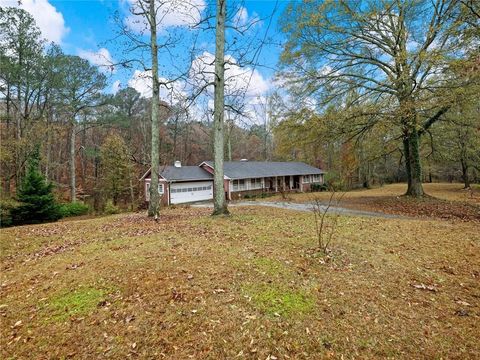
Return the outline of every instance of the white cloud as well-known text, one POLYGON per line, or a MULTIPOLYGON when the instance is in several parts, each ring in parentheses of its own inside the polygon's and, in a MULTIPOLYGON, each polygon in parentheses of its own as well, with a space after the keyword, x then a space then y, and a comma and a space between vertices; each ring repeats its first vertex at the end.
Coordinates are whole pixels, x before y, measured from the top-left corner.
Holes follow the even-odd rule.
MULTIPOLYGON (((234 104, 235 107, 242 112, 243 116, 238 116, 238 114, 230 114, 225 116, 237 119, 240 125, 245 123, 246 120, 254 123, 263 123, 264 116, 259 110, 267 94, 272 86, 271 82, 267 79, 263 77, 259 71, 251 67, 241 67, 234 58, 230 56, 226 56, 227 63, 225 66, 225 94, 229 103, 234 104)), ((205 51, 201 56, 197 57, 193 62, 189 76, 191 81, 195 87, 203 87, 208 84, 212 84, 214 79, 214 55, 205 51)), ((206 107, 209 111, 213 111, 214 106, 213 95, 213 85, 209 85, 205 95, 207 98, 206 107)))
POLYGON ((0 6, 20 7, 30 13, 35 20, 37 25, 40 29, 43 37, 49 41, 61 44, 63 39, 70 29, 65 25, 65 21, 61 12, 60 12, 51 4, 46 0, 22 0, 20 4, 18 0, 0 0, 0 6))
MULTIPOLYGON (((133 88, 139 92, 142 97, 148 98, 152 97, 152 75, 151 71, 145 71, 135 70, 134 74, 131 77, 128 82, 128 86, 133 88)), ((170 104, 175 103, 185 98, 186 94, 184 90, 184 85, 179 81, 170 82, 164 78, 160 78, 160 83, 167 83, 167 85, 160 86, 160 98, 170 104)))
POLYGON ((116 80, 112 85, 112 86, 111 90, 113 94, 115 94, 122 88, 122 84, 121 84, 120 80, 116 80))
MULTIPOLYGON (((236 95, 250 97, 255 97, 263 95, 270 89, 271 85, 257 70, 250 67, 243 67, 239 66, 235 59, 229 55, 224 58, 229 62, 225 65, 225 91, 227 96, 234 96, 236 95)), ((213 83, 214 77, 214 55, 208 52, 205 52, 193 61, 190 73, 190 77, 196 86, 203 86, 209 83, 213 83)), ((213 85, 209 90, 213 91, 213 85)))
MULTIPOLYGON (((158 30, 161 31, 169 27, 178 26, 192 26, 198 23, 201 19, 201 14, 206 6, 206 0, 167 0, 157 1, 157 22, 158 30)), ((140 15, 133 15, 130 13, 125 20, 126 25, 132 30, 139 33, 142 32, 148 32, 148 24, 145 18, 140 15)), ((127 0, 130 8, 137 12, 141 11, 138 0, 127 0)))
POLYGON ((100 48, 98 51, 86 50, 82 49, 78 50, 78 56, 87 60, 92 64, 101 67, 104 71, 108 71, 115 72, 113 64, 114 62, 110 53, 108 49, 104 48, 100 48))
POLYGON ((239 26, 243 26, 247 23, 248 19, 248 12, 246 8, 242 6, 241 5, 234 17, 233 22, 234 24, 239 26))

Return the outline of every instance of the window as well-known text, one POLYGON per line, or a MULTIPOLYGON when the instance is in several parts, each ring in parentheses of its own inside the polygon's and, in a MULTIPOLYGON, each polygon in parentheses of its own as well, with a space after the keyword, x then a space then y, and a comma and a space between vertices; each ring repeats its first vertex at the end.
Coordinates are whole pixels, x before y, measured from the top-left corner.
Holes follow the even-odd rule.
MULTIPOLYGON (((158 190, 159 194, 163 194, 164 192, 164 184, 158 184, 158 190)), ((150 185, 152 184, 148 183, 147 183, 146 187, 147 191, 148 194, 150 191, 150 185)))
POLYGON ((303 183, 309 183, 310 181, 310 177, 309 175, 305 175, 304 177, 303 175, 303 183))
POLYGON ((262 178, 254 178, 256 179, 251 179, 251 189, 261 189, 262 187, 262 178))
POLYGON ((320 175, 318 174, 316 174, 312 176, 313 178, 312 182, 318 183, 319 181, 320 183, 320 175))

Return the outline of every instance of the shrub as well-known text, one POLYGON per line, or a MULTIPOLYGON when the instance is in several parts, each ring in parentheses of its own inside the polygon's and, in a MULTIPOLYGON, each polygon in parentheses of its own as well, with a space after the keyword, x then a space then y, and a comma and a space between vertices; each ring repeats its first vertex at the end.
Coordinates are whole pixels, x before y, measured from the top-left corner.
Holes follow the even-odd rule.
POLYGON ((112 201, 110 200, 109 199, 106 203, 104 211, 105 214, 109 214, 109 215, 113 214, 117 214, 120 213, 120 209, 118 206, 114 205, 112 201))
POLYGON ((17 199, 21 204, 11 209, 12 223, 17 224, 39 223, 49 221, 55 221, 62 217, 52 191, 54 186, 50 183, 47 183, 38 168, 39 156, 37 151, 30 158, 26 174, 20 187, 17 191, 17 199))
POLYGON ((311 191, 314 192, 322 191, 326 191, 328 190, 328 186, 325 184, 317 184, 315 183, 311 185, 311 191))
POLYGON ((12 199, 6 198, 8 199, 1 199, 0 202, 0 227, 4 227, 11 226, 12 224, 12 218, 11 211, 20 205, 20 203, 19 203, 13 199, 12 199))
POLYGON ((60 213, 62 217, 67 217, 78 216, 88 214, 88 213, 90 209, 88 205, 81 202, 75 202, 71 203, 68 203, 60 205, 60 213))

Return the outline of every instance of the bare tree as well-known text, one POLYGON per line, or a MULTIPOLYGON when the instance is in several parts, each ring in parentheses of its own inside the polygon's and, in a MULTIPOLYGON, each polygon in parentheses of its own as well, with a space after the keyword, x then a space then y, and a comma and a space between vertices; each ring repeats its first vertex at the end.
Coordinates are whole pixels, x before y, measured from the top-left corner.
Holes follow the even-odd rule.
POLYGON ((225 32, 226 10, 226 4, 227 0, 216 0, 216 8, 215 65, 214 94, 214 131, 213 135, 214 149, 214 206, 213 215, 225 215, 229 214, 226 201, 224 187, 224 114, 225 110, 224 95, 225 78, 224 74, 225 70, 225 32))
POLYGON ((327 217, 328 212, 334 207, 338 207, 345 194, 346 193, 338 194, 332 186, 330 189, 331 194, 326 204, 318 197, 314 197, 312 204, 312 211, 314 215, 315 229, 318 247, 325 255, 329 253, 329 249, 337 229, 338 221, 340 214, 337 210, 331 216, 327 217))

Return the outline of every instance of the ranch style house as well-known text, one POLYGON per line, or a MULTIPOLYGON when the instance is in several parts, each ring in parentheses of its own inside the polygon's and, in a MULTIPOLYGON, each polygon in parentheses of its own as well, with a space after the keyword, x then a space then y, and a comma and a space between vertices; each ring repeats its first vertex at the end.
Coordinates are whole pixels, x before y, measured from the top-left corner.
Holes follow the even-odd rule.
MULTIPOLYGON (((254 195, 264 193, 273 193, 285 191, 293 191, 304 192, 309 191, 312 184, 324 184, 324 171, 301 162, 269 162, 240 160, 242 161, 228 161, 224 163, 224 189, 227 200, 237 200, 249 195, 254 195)), ((213 200, 213 177, 214 167, 212 161, 205 161, 197 166, 183 166, 177 160, 174 165, 161 167, 159 178, 159 192, 162 196, 162 203, 166 205, 213 200)), ((151 171, 149 170, 139 179, 144 181, 145 199, 148 203, 151 178, 151 171)))

